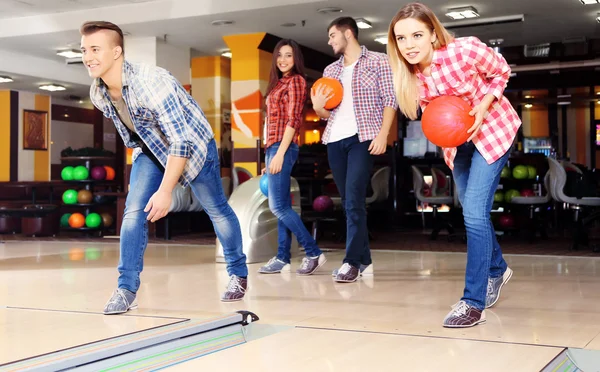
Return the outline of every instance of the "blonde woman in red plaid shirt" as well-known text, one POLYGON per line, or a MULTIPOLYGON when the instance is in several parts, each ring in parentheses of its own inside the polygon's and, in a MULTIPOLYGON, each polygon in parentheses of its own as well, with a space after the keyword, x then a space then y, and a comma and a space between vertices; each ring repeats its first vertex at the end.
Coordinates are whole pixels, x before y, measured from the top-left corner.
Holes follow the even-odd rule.
POLYGON ((414 120, 417 116, 418 105, 425 111, 428 103, 436 97, 444 95, 461 97, 471 105, 475 123, 469 130, 470 136, 466 143, 456 148, 443 148, 445 162, 452 170, 463 212, 467 235, 467 259, 464 294, 460 301, 453 306, 443 323, 444 327, 470 327, 486 321, 484 309, 493 306, 498 299, 502 286, 510 279, 512 272, 503 258, 490 218, 493 196, 499 183, 500 173, 506 163, 515 137, 521 122, 515 110, 503 95, 511 70, 505 59, 475 37, 455 38, 445 29, 431 10, 422 4, 412 3, 401 8, 391 22, 389 30, 388 53, 394 74, 394 82, 400 108, 404 115, 414 120))
POLYGON ((258 273, 269 274, 290 271, 291 252, 291 233, 295 235, 300 245, 305 248, 306 255, 297 271, 297 275, 310 275, 326 262, 326 258, 304 225, 300 217, 291 207, 290 186, 291 172, 299 154, 298 141, 299 130, 303 120, 302 114, 307 95, 303 58, 300 48, 294 40, 284 39, 279 42, 274 49, 270 79, 266 95, 267 116, 266 127, 266 170, 268 177, 268 197, 270 209, 278 219, 278 254, 260 269, 258 273))

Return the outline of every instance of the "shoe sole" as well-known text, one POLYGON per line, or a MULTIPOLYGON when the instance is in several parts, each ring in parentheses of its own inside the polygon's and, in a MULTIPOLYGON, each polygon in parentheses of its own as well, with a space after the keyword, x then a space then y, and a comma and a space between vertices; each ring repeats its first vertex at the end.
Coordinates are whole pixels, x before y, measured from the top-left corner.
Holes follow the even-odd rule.
POLYGON ((300 273, 296 272, 297 275, 300 276, 308 276, 313 274, 314 273, 327 262, 327 261, 326 257, 323 262, 316 267, 312 272, 308 273, 300 273))
POLYGON ((498 290, 498 294, 496 297, 495 301, 490 304, 491 305, 486 306, 486 308, 490 308, 494 306, 496 304, 500 297, 501 291, 504 285, 512 278, 513 272, 513 271, 509 269, 510 270, 509 275, 501 284, 498 290))
POLYGON ((336 279, 334 279, 335 282, 342 283, 352 283, 357 281, 360 276, 360 275, 358 276, 352 280, 345 280, 337 279, 337 276, 336 279))
POLYGON ((263 271, 259 270, 258 273, 263 274, 275 274, 285 272, 291 272, 291 270, 288 266, 288 269, 275 271, 263 271))
POLYGON ((443 327, 448 328, 469 328, 486 322, 486 319, 482 319, 484 320, 480 320, 472 324, 468 325, 449 325, 443 324, 443 327))
MULTIPOLYGON (((372 270, 367 273, 361 272, 359 272, 359 277, 366 276, 373 276, 374 274, 372 270)), ((334 274, 332 271, 332 277, 336 277, 337 275, 337 273, 334 274)))
POLYGON ((236 299, 221 299, 221 302, 236 302, 241 301, 245 298, 243 296, 242 298, 236 299))
POLYGON ((133 305, 135 306, 130 307, 124 311, 118 311, 108 312, 104 312, 104 315, 113 315, 122 314, 128 312, 130 310, 136 310, 138 307, 138 305, 133 305))

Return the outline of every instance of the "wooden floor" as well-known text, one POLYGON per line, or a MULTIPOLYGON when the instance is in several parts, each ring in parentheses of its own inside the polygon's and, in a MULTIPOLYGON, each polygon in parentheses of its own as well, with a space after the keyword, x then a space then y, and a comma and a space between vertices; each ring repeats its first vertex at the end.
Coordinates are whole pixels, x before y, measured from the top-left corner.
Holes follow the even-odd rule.
MULTIPOLYGON (((539 371, 567 347, 600 350, 600 258, 506 255, 507 261, 515 274, 503 291, 501 299, 493 309, 486 311, 487 323, 468 329, 445 329, 440 324, 452 305, 461 298, 464 281, 465 254, 407 251, 373 251, 375 275, 362 277, 357 283, 341 284, 333 282, 330 271, 339 266, 344 253, 338 250, 325 253, 329 260, 317 276, 299 277, 293 274, 258 275, 259 264, 250 264, 249 291, 245 300, 237 303, 221 303, 219 297, 228 282, 225 265, 214 263, 214 246, 152 244, 148 247, 138 300, 139 309, 120 316, 102 316, 101 311, 115 286, 117 277, 118 245, 114 239, 106 243, 10 241, 0 244, 0 319, 0 364, 129 333, 173 323, 185 318, 201 319, 241 310, 251 310, 261 318, 256 325, 283 326, 282 330, 235 347, 176 366, 173 370, 217 370, 229 362, 231 370, 258 371, 508 371, 539 371)), ((295 256, 293 271, 300 262, 295 256)))

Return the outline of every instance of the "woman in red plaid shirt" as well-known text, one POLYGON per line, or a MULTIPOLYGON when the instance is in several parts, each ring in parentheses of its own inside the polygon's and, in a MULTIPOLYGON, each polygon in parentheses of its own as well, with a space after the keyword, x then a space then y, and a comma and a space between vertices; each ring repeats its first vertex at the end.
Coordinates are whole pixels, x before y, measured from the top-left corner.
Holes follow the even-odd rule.
POLYGON ((418 105, 425 111, 428 103, 436 97, 444 95, 461 97, 472 106, 470 114, 475 117, 474 125, 469 129, 470 137, 466 143, 456 148, 444 148, 444 157, 447 164, 452 170, 463 212, 467 234, 467 259, 464 294, 460 301, 455 304, 442 323, 446 327, 469 327, 486 321, 484 309, 493 306, 498 299, 502 286, 510 279, 512 272, 503 258, 490 218, 493 196, 499 183, 500 173, 506 163, 515 137, 521 122, 515 110, 503 95, 510 73, 510 68, 505 59, 475 37, 455 38, 445 29, 431 10, 422 4, 412 3, 401 8, 391 22, 389 30, 388 53, 394 76, 394 82, 400 108, 404 115, 414 120, 418 115, 418 105))
POLYGON ((298 141, 299 130, 303 120, 302 115, 307 96, 303 57, 300 49, 296 41, 283 39, 274 48, 271 73, 266 95, 267 116, 266 125, 266 171, 268 175, 268 197, 270 209, 278 219, 278 254, 258 271, 267 274, 290 271, 291 252, 291 232, 295 235, 300 245, 305 248, 306 256, 296 273, 300 275, 310 275, 326 262, 325 257, 304 225, 300 217, 291 207, 290 186, 291 172, 299 154, 298 141))

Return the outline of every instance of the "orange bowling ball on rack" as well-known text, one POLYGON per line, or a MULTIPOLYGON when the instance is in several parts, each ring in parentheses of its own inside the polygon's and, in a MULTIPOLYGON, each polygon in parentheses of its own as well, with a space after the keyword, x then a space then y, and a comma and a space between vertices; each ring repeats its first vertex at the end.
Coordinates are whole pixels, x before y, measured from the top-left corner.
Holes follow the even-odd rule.
POLYGON ((70 227, 75 228, 80 228, 84 226, 85 224, 85 217, 80 213, 73 213, 69 218, 68 222, 70 227))
POLYGON ((104 166, 105 172, 106 170, 106 175, 105 179, 108 180, 114 180, 115 178, 115 169, 110 166, 104 166))

